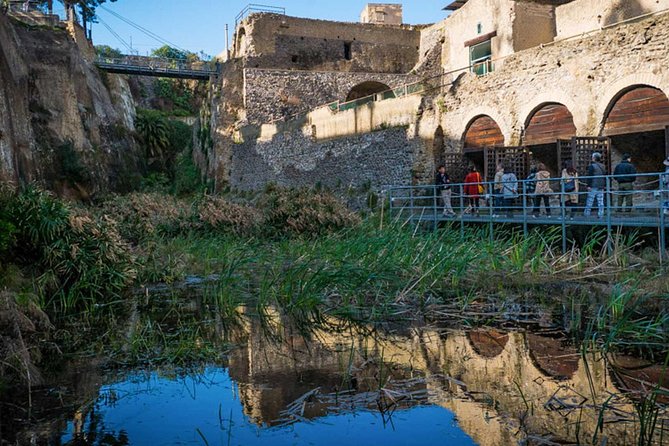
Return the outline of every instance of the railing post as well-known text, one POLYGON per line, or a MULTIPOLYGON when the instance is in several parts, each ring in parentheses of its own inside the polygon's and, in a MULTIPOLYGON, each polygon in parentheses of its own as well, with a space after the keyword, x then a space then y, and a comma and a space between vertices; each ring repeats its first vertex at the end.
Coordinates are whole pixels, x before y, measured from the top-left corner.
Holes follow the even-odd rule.
POLYGON ((494 244, 494 225, 493 221, 494 205, 493 207, 494 200, 493 193, 495 184, 492 182, 487 185, 486 191, 486 195, 489 197, 487 201, 488 202, 489 216, 489 232, 490 242, 494 244))
POLYGON ((460 228, 461 240, 464 241, 464 214, 465 210, 464 205, 464 186, 460 183, 459 190, 460 212, 460 228))
POLYGON ((610 256, 613 252, 612 239, 612 227, 611 198, 611 179, 610 175, 605 177, 606 183, 606 187, 605 191, 606 195, 606 208, 607 238, 607 249, 610 256))
POLYGON ((529 236, 528 235, 528 227, 527 204, 526 181, 527 180, 522 180, 522 190, 523 200, 522 198, 523 206, 523 232, 525 237, 529 236))
POLYGON ((415 215, 414 214, 415 210, 414 199, 414 189, 412 185, 409 189, 410 193, 410 203, 409 201, 410 207, 410 218, 413 224, 415 215))
POLYGON ((666 218, 664 204, 665 204, 665 200, 669 200, 669 192, 665 190, 669 188, 669 184, 663 184, 663 175, 659 175, 659 188, 660 192, 659 201, 659 213, 660 211, 659 220, 660 224, 659 237, 659 254, 660 264, 663 265, 666 258, 667 249, 666 244, 666 218))
POLYGON ((438 205, 437 188, 436 184, 434 185, 433 186, 433 215, 434 231, 436 231, 438 227, 438 205))
POLYGON ((560 197, 561 219, 562 241, 562 248, 563 254, 567 252, 567 242, 566 219, 566 204, 565 185, 563 179, 560 182, 560 197))

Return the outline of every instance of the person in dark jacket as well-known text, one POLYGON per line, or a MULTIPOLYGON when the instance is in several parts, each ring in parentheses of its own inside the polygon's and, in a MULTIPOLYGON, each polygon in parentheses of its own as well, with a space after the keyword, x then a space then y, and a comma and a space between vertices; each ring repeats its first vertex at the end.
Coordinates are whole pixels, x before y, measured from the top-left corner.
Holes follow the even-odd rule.
POLYGON ((596 151, 592 156, 592 163, 588 166, 586 183, 588 192, 586 202, 586 207, 584 213, 585 216, 590 216, 595 199, 597 200, 598 208, 598 217, 602 218, 604 214, 604 191, 606 188, 606 179, 603 177, 607 174, 604 165, 601 163, 602 155, 596 151))
POLYGON ((614 168, 614 177, 618 184, 618 191, 617 206, 620 211, 625 212, 631 212, 633 206, 634 186, 637 172, 636 167, 632 164, 631 155, 627 153, 622 156, 622 161, 614 168))
POLYGON ((452 193, 451 182, 449 177, 446 171, 445 166, 440 165, 436 174, 435 183, 437 191, 440 195, 443 201, 444 208, 443 215, 449 217, 454 216, 455 214, 452 207, 451 201, 452 193))

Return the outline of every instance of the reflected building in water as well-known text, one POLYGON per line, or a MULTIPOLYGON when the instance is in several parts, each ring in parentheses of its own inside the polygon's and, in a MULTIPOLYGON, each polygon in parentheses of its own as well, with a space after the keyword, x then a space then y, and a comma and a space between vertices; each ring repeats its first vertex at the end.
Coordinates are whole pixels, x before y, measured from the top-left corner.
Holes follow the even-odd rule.
MULTIPOLYGON (((462 429, 481 445, 515 444, 526 438, 545 438, 557 443, 607 437, 609 445, 636 443, 638 425, 632 400, 621 394, 621 383, 630 388, 633 384, 658 379, 661 372, 657 366, 621 368, 590 353, 586 358, 554 334, 506 333, 491 329, 466 332, 445 332, 421 328, 394 334, 362 333, 358 330, 339 332, 316 331, 309 341, 285 327, 280 328, 283 342, 270 342, 259 327, 250 327, 242 348, 235 351, 230 358, 230 374, 239 384, 239 392, 246 415, 258 425, 270 426, 287 421, 287 409, 296 400, 300 403, 298 419, 321 417, 334 410, 379 410, 378 397, 386 395, 380 388, 396 392, 399 409, 418 404, 438 405, 454 412, 462 429), (351 394, 365 394, 366 398, 350 398, 351 394)), ((622 364, 630 359, 618 358, 622 364)))

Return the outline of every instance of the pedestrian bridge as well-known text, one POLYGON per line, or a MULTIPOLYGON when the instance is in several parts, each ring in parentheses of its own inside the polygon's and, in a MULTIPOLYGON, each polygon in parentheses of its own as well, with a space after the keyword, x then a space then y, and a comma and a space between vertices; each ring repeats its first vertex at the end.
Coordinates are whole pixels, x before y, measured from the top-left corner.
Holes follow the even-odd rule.
POLYGON ((392 220, 408 222, 436 229, 442 226, 460 227, 462 234, 468 224, 488 225, 492 238, 496 228, 505 225, 521 226, 526 235, 532 226, 555 226, 561 228, 563 251, 567 250, 572 230, 577 227, 599 227, 606 231, 610 241, 620 228, 644 228, 657 235, 661 258, 667 259, 667 230, 669 226, 669 174, 665 173, 637 174, 632 191, 618 191, 618 179, 623 179, 612 175, 593 177, 579 177, 577 191, 565 192, 565 180, 561 178, 546 179, 552 191, 548 194, 549 208, 542 204, 541 209, 535 208, 535 194, 526 192, 530 189, 530 180, 517 181, 518 195, 503 205, 493 192, 498 184, 490 181, 475 184, 480 185, 477 208, 475 197, 466 193, 465 183, 455 183, 451 185, 449 202, 453 210, 451 215, 446 214, 444 198, 437 185, 409 186, 391 186, 386 189, 390 205, 389 209, 392 220), (596 198, 591 209, 587 209, 588 195, 587 183, 588 179, 602 179, 606 186, 602 191, 603 205, 600 210, 596 198), (573 204, 567 203, 569 198, 578 198, 573 204), (630 196, 633 204, 628 206, 630 196))
POLYGON ((112 58, 98 56, 95 61, 96 66, 105 71, 117 74, 135 75, 157 77, 200 80, 208 80, 213 76, 218 75, 218 65, 210 62, 190 62, 183 60, 138 56, 125 56, 121 58, 112 58))

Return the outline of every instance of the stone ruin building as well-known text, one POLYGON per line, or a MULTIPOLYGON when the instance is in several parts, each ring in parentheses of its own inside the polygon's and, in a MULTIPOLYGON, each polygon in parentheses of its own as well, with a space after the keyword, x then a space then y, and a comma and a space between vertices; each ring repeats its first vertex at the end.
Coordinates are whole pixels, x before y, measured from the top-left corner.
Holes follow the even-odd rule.
POLYGON ((457 180, 468 164, 475 164, 490 178, 496 162, 511 161, 522 176, 532 162, 545 162, 552 174, 559 176, 563 160, 572 159, 583 169, 593 149, 605 152, 608 163, 615 163, 624 151, 631 153, 641 171, 657 172, 669 149, 669 0, 452 0, 446 7, 452 14, 434 25, 408 25, 383 19, 399 12, 388 4, 369 5, 361 15, 367 23, 349 23, 299 18, 267 13, 253 13, 237 24, 229 56, 202 112, 197 160, 220 187, 255 190, 269 183, 294 187, 321 185, 335 190, 381 190, 386 185, 431 183, 436 164, 444 163, 457 180))

